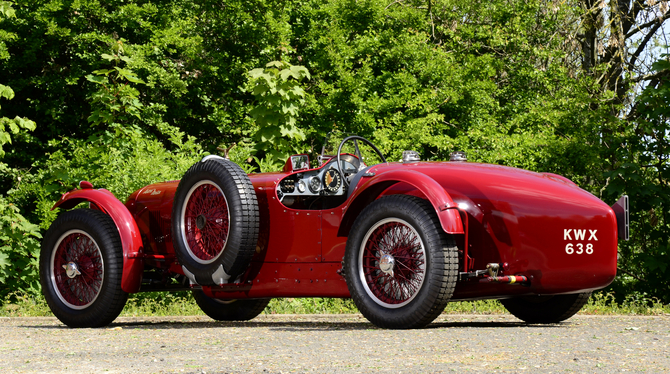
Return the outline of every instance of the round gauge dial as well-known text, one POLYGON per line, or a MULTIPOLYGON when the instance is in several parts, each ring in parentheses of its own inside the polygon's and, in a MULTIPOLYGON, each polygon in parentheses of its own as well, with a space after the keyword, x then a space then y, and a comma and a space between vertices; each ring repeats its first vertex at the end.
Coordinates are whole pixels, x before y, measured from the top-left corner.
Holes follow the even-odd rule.
POLYGON ((316 193, 320 190, 321 186, 321 182, 318 177, 314 176, 309 179, 309 188, 312 193, 316 193))
POLYGON ((297 186, 297 188, 300 193, 304 193, 306 190, 306 185, 304 181, 302 180, 301 180, 296 184, 297 186))
POLYGON ((325 190, 331 193, 335 193, 339 190, 341 183, 341 178, 339 172, 334 168, 330 168, 324 175, 323 179, 323 183, 325 190))

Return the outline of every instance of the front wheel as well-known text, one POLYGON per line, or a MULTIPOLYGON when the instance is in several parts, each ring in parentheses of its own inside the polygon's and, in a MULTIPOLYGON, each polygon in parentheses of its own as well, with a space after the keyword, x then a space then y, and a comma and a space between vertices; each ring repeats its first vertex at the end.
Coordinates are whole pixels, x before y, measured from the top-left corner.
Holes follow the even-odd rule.
POLYGON ((193 291, 194 299, 203 312, 211 318, 218 321, 245 321, 253 319, 261 313, 269 303, 271 299, 248 299, 222 300, 209 297, 201 290, 193 291))
POLYGON ((63 323, 71 327, 100 327, 111 323, 120 313, 125 305, 128 295, 121 288, 121 282, 123 263, 123 255, 120 237, 112 218, 99 211, 87 209, 79 209, 63 213, 52 223, 43 240, 40 258, 40 280, 45 298, 54 315, 63 323))
POLYGON ((439 221, 432 206, 425 200, 416 197, 401 195, 394 195, 378 199, 364 209, 354 223, 346 248, 344 269, 348 288, 359 311, 372 323, 383 328, 405 329, 422 327, 433 321, 444 309, 452 296, 457 279, 458 256, 455 241, 441 230, 439 221))
POLYGON ((502 304, 511 314, 527 323, 549 324, 563 321, 575 315, 589 300, 591 292, 583 293, 563 295, 527 296, 517 297, 508 299, 500 300, 502 304))

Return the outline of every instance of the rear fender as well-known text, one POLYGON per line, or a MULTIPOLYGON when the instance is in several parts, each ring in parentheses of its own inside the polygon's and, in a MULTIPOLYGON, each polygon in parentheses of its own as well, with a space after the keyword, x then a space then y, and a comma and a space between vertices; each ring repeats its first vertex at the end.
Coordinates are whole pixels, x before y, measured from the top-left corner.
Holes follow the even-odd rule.
POLYGON ((121 238, 123 253, 123 270, 121 284, 122 290, 128 293, 134 293, 139 291, 141 284, 143 269, 143 262, 140 255, 142 248, 142 243, 139 229, 134 219, 131 214, 122 202, 117 199, 112 193, 104 189, 93 189, 88 185, 81 183, 83 189, 70 191, 62 195, 61 199, 55 204, 52 210, 59 207, 63 209, 70 209, 82 202, 87 201, 95 205, 95 208, 100 210, 109 215, 115 223, 121 238))
POLYGON ((448 234, 464 234, 463 224, 458 210, 458 206, 440 184, 427 175, 411 170, 392 170, 371 178, 353 193, 348 205, 344 209, 343 219, 338 232, 338 236, 347 236, 354 220, 364 208, 382 194, 384 190, 397 183, 403 182, 413 186, 423 194, 433 206, 438 217, 442 228, 448 234))

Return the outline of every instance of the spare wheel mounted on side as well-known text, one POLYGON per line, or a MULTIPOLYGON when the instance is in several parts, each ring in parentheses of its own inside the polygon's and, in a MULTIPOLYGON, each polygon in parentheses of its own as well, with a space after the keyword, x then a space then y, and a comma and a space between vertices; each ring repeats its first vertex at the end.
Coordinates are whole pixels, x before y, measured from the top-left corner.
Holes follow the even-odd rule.
POLYGON ((191 167, 180 181, 174 197, 172 215, 172 232, 175 251, 185 273, 190 280, 201 285, 219 285, 233 281, 245 271, 255 251, 259 229, 259 216, 257 199, 251 182, 246 174, 237 164, 217 156, 208 156, 191 167))

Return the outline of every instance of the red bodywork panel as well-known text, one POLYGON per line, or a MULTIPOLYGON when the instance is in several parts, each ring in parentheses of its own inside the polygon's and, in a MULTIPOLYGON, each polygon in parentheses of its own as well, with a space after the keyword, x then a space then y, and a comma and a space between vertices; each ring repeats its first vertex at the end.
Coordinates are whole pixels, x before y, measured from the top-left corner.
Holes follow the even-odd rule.
MULTIPOLYGON (((267 173, 249 175, 257 195, 260 212, 260 234, 256 253, 248 270, 238 283, 217 287, 203 287, 208 296, 230 299, 277 297, 350 297, 343 277, 339 273, 348 235, 357 216, 370 202, 384 195, 405 194, 421 197, 431 202, 445 232, 454 236, 461 252, 460 271, 484 269, 487 263, 508 263, 503 275, 524 275, 530 279, 530 287, 476 281, 459 281, 452 299, 474 299, 529 294, 547 294, 585 292, 607 286, 616 276, 617 240, 617 224, 615 214, 609 206, 563 177, 501 166, 460 162, 418 162, 414 163, 390 163, 375 165, 360 179, 349 197, 336 207, 322 210, 293 209, 281 204, 276 188, 285 177, 306 171, 267 173)), ((149 185, 133 193, 125 204, 126 208, 105 190, 78 190, 65 195, 56 205, 67 208, 87 199, 112 216, 121 234, 124 250, 124 291, 135 292, 139 289, 142 269, 146 266, 182 273, 172 248, 171 227, 172 200, 179 181, 171 181, 149 185)))
MULTIPOLYGON (((71 191, 62 195, 61 199, 56 203, 52 209, 59 207, 65 209, 70 209, 82 202, 87 201, 96 205, 92 208, 96 208, 108 214, 113 220, 119 232, 122 244, 123 252, 123 269, 121 286, 124 291, 131 293, 138 292, 140 288, 144 266, 143 261, 137 257, 142 252, 142 244, 140 231, 133 217, 122 203, 110 192, 104 189, 97 189, 86 188, 84 189, 71 191)), ((90 183, 86 184, 81 185, 90 186, 90 183)))

